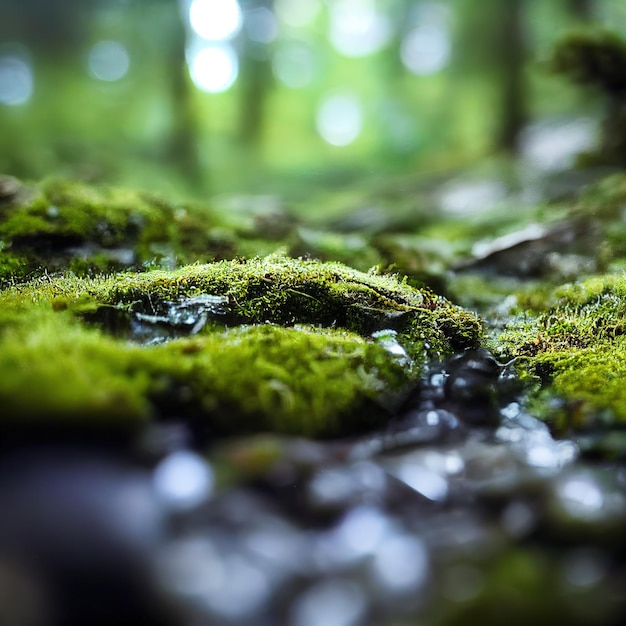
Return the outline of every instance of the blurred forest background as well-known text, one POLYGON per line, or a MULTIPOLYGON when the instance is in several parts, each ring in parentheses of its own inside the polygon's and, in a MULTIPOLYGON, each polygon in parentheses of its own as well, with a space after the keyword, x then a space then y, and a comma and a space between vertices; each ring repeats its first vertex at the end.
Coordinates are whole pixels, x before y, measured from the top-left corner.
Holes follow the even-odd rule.
POLYGON ((279 192, 296 197, 370 176, 379 177, 392 172, 433 172, 458 169, 485 162, 514 163, 545 171, 567 167, 576 152, 594 143, 602 103, 546 70, 545 62, 556 40, 570 29, 590 22, 626 32, 626 1, 617 0, 0 0, 0 172, 33 179, 61 175, 197 196, 232 191, 279 192))

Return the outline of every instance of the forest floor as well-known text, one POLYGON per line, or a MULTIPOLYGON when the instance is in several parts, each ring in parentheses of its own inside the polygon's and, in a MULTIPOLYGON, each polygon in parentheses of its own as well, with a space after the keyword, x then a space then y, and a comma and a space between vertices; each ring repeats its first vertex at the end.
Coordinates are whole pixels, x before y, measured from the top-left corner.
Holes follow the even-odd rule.
POLYGON ((626 610, 626 546, 623 530, 626 519, 626 277, 626 175, 614 173, 582 186, 554 180, 549 194, 525 187, 503 194, 497 182, 483 180, 424 185, 409 177, 344 190, 294 206, 277 196, 221 196, 209 202, 178 202, 150 193, 57 180, 31 184, 0 176, 0 507, 0 598, 6 624, 292 624, 299 626, 501 623, 621 624, 626 610))

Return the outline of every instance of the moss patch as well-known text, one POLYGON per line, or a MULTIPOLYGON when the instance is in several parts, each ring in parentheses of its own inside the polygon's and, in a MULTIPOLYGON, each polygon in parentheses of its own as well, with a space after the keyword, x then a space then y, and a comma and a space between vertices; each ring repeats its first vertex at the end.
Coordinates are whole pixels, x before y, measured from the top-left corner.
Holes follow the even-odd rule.
MULTIPOLYGON (((337 263, 325 263, 276 257, 246 261, 229 261, 184 267, 178 270, 119 274, 99 278, 45 277, 0 293, 0 397, 5 425, 54 422, 134 430, 155 417, 181 417, 203 425, 216 434, 271 431, 322 437, 348 435, 383 423, 408 385, 418 377, 427 360, 478 344, 482 328, 477 318, 428 291, 414 289, 392 276, 367 275, 337 263), (203 305, 212 296, 224 306, 215 322, 190 323, 178 338, 161 345, 140 345, 131 331, 134 322, 177 326, 167 315, 168 309, 190 301, 203 305), (414 361, 411 367, 388 351, 383 341, 377 342, 370 334, 392 327, 414 361)), ((192 314, 203 315, 202 305, 192 314)))
POLYGON ((534 377, 537 383, 534 395, 534 409, 544 416, 551 416, 557 426, 581 428, 599 422, 626 424, 626 392, 624 386, 626 374, 626 279, 622 275, 597 277, 555 289, 552 295, 553 306, 539 312, 528 308, 508 325, 508 329, 498 337, 500 348, 507 356, 519 356, 518 367, 524 377, 534 377), (553 400, 554 394, 563 399, 565 404, 556 405, 553 400))
POLYGON ((63 270, 68 268, 85 274, 111 271, 153 263, 169 266, 194 261, 228 257, 234 254, 234 233, 222 225, 219 216, 207 207, 191 203, 171 203, 154 194, 110 187, 94 187, 80 183, 58 180, 49 180, 35 186, 20 185, 19 191, 4 202, 0 208, 0 285, 21 280, 34 272, 63 270), (19 268, 6 259, 18 257, 23 261, 19 268))
MULTIPOLYGON (((138 274, 134 273, 78 282, 58 281, 49 292, 53 297, 64 299, 65 307, 97 310, 102 307, 114 307, 121 312, 161 315, 170 304, 205 294, 224 297, 228 300, 226 320, 233 324, 260 324, 268 322, 283 325, 306 324, 345 329, 364 336, 385 328, 397 330, 416 358, 426 350, 437 358, 478 344, 482 326, 478 319, 426 289, 415 289, 394 276, 358 272, 341 264, 288 258, 276 255, 262 259, 226 261, 203 265, 193 265, 173 271, 155 271, 138 274)), ((22 289, 22 298, 29 292, 22 289)))

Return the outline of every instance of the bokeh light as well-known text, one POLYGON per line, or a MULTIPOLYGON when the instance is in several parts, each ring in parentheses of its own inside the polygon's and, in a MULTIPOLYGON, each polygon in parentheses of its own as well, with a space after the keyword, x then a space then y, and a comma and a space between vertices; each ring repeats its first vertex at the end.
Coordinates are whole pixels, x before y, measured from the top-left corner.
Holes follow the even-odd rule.
POLYGON ((331 43, 337 52, 347 57, 363 57, 379 51, 389 42, 392 34, 392 27, 389 17, 384 13, 378 10, 373 0, 339 0, 329 5, 330 17, 330 31, 329 36, 331 43))
POLYGON ((288 41, 280 44, 277 48, 273 56, 272 63, 273 71, 278 80, 288 87, 295 89, 305 87, 310 84, 313 80, 315 72, 315 56, 313 51, 307 43, 302 41, 288 41))
POLYGON ((130 56, 125 46, 119 42, 115 41, 101 41, 94 45, 89 52, 88 61, 89 71, 94 78, 105 81, 112 82, 119 80, 127 74, 130 66, 130 56))
POLYGON ((19 56, 6 54, 0 57, 0 104, 10 106, 17 106, 25 104, 30 100, 34 90, 34 78, 31 66, 25 59, 19 56))
POLYGON ((228 44, 214 44, 203 47, 192 53, 189 61, 191 78, 196 86, 203 91, 210 93, 219 93, 228 90, 236 81, 239 71, 238 59, 234 48, 228 44))
POLYGON ((192 0, 189 11, 189 22, 193 30, 202 37, 211 41, 225 40, 233 37, 240 31, 243 21, 242 12, 237 0, 192 0))
POLYGON ((214 479, 212 470, 202 457, 191 452, 185 451, 178 451, 167 457, 156 467, 153 478, 154 489, 158 497, 173 509, 180 510, 185 510, 193 508, 204 502, 212 493, 214 479))
POLYGON ((321 8, 321 4, 320 0, 275 0, 275 12, 281 22, 288 26, 296 28, 307 26, 317 17, 321 8))
POLYGON ((247 12, 245 20, 246 32, 250 40, 259 43, 268 44, 274 41, 278 35, 278 24, 273 12, 265 7, 258 7, 247 12))
POLYGON ((451 57, 451 41, 448 32, 440 26, 432 25, 414 27, 403 39, 401 47, 401 59, 406 68, 416 75, 429 75, 439 72, 447 66, 451 57))
POLYGON ((345 146, 355 141, 362 131, 363 119, 362 107, 358 98, 352 95, 344 94, 337 94, 329 97, 324 100, 318 110, 316 122, 318 131, 321 137, 328 143, 335 146, 345 146))

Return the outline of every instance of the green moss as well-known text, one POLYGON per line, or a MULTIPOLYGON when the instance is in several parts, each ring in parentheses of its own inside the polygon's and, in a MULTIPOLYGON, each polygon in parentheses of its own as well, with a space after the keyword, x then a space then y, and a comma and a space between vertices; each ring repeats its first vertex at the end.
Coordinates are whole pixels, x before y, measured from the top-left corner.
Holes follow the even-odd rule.
POLYGON ((5 252, 0 245, 0 286, 4 284, 8 284, 12 281, 17 281, 21 280, 26 276, 29 267, 29 263, 27 259, 19 255, 13 254, 9 252, 5 252))
POLYGON ((539 312, 528 309, 510 323, 506 331, 499 336, 500 348, 507 356, 519 356, 518 367, 525 377, 534 376, 538 384, 533 395, 534 409, 544 416, 549 416, 561 427, 584 427, 593 422, 626 423, 626 393, 623 382, 626 374, 626 277, 608 275, 556 288, 552 296, 554 305, 539 312), (556 411, 553 400, 555 394, 566 402, 556 411))
MULTIPOLYGON (((28 260, 28 273, 40 269, 56 271, 69 268, 83 274, 115 271, 127 267, 141 267, 148 262, 169 266, 194 261, 204 261, 233 256, 235 252, 235 236, 231 229, 224 228, 218 215, 205 206, 167 202, 154 194, 109 187, 96 187, 68 181, 48 180, 35 187, 23 187, 23 192, 4 205, 0 214, 0 239, 3 243, 0 258, 11 252, 28 260)), ((7 272, 0 272, 0 285, 8 283, 7 272)))
POLYGON ((310 436, 331 436, 352 434, 380 425, 393 409, 393 392, 399 392, 410 379, 409 373, 379 345, 347 332, 300 327, 288 328, 267 325, 255 327, 244 327, 206 336, 194 341, 184 341, 167 345, 160 350, 177 363, 187 362, 187 367, 172 375, 191 390, 193 410, 208 417, 215 432, 239 433, 264 430, 310 436))
POLYGON ((90 283, 85 289, 101 304, 158 312, 160 303, 179 301, 202 293, 228 297, 229 318, 239 323, 256 324, 268 322, 284 325, 302 323, 342 328, 365 336, 383 328, 394 328, 413 348, 414 356, 422 353, 424 344, 428 344, 432 352, 440 356, 461 349, 478 345, 482 326, 477 318, 427 290, 416 290, 394 276, 358 272, 342 264, 271 256, 263 259, 227 261, 205 265, 189 266, 173 272, 158 271, 117 276, 90 283))
POLYGON ((121 347, 98 332, 81 327, 67 314, 54 313, 51 309, 38 306, 18 316, 14 310, 11 318, 5 312, 0 329, 0 403, 3 408, 3 426, 36 422, 44 426, 48 423, 69 424, 87 421, 92 426, 104 426, 110 430, 133 428, 148 416, 149 406, 145 395, 149 387, 149 379, 146 371, 139 366, 142 360, 140 348, 128 346, 121 347))
POLYGON ((428 359, 478 344, 481 328, 478 319, 428 291, 411 288, 395 277, 365 274, 336 263, 325 263, 277 257, 189 266, 178 270, 120 274, 89 279, 73 276, 45 277, 0 292, 0 404, 3 408, 3 423, 45 422, 117 426, 131 430, 160 415, 187 418, 202 422, 216 433, 272 431, 319 437, 347 435, 382 424, 408 385, 415 381, 428 359), (222 296, 227 308, 222 325, 207 324, 198 335, 179 338, 162 345, 138 345, 119 332, 111 319, 132 318, 138 313, 159 317, 170 305, 201 295, 222 296), (369 336, 374 330, 393 327, 415 361, 410 367, 369 336), (83 322, 98 319, 101 329, 83 322))
POLYGON ((410 379, 407 371, 391 358, 382 347, 348 332, 307 328, 284 329, 276 326, 241 327, 192 339, 183 339, 159 346, 141 347, 111 338, 81 326, 67 314, 40 309, 27 317, 28 324, 13 324, 3 333, 0 357, 0 402, 3 407, 3 426, 60 425, 94 428, 133 430, 159 414, 203 420, 217 434, 268 430, 314 436, 327 436, 353 433, 380 424, 392 407, 393 392, 399 392, 410 379))

